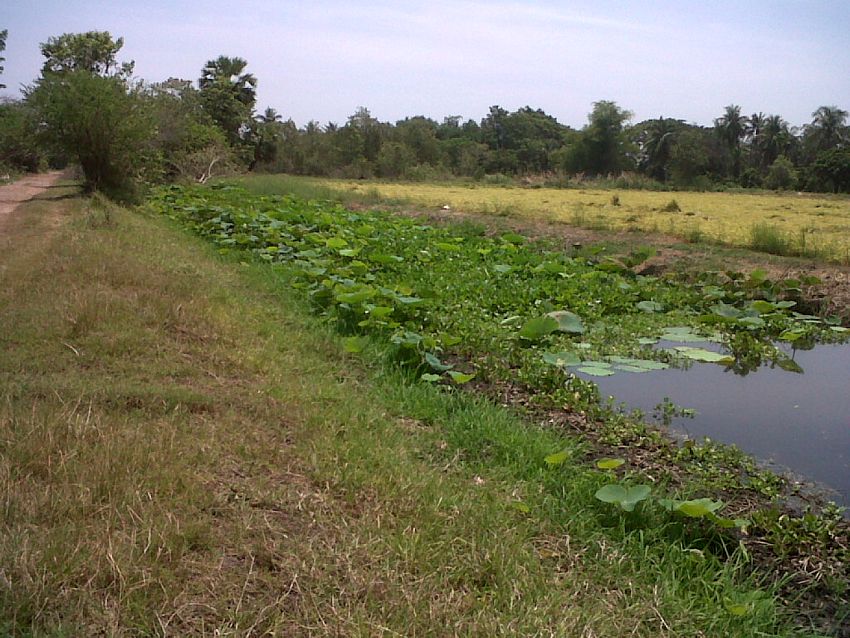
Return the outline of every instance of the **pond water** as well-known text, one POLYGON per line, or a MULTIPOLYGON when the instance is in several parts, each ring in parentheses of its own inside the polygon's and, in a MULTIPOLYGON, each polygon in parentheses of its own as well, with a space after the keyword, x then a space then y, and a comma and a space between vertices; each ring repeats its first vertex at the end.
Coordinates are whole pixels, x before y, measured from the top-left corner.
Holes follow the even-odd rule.
MULTIPOLYGON (((706 436, 721 442, 734 444, 758 458, 777 464, 804 478, 824 485, 835 492, 826 495, 841 505, 850 506, 850 344, 819 345, 810 350, 788 351, 804 371, 799 373, 763 366, 744 376, 725 369, 723 365, 706 363, 695 364, 687 370, 671 369, 634 374, 623 373, 608 377, 591 379, 598 385, 602 397, 612 396, 630 408, 639 408, 649 416, 665 397, 678 406, 697 410, 693 418, 675 417, 670 426, 696 439, 706 436)), ((696 344, 710 349, 709 344, 696 344)))

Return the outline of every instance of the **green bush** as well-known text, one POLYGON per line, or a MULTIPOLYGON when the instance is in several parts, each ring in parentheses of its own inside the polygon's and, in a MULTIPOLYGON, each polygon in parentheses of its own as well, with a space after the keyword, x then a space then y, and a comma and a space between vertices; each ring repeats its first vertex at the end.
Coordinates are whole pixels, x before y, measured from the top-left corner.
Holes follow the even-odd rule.
POLYGON ((793 188, 797 181, 797 172, 792 162, 786 156, 781 155, 772 163, 764 180, 764 186, 769 189, 778 190, 785 190, 793 188))
POLYGON ((759 223, 752 226, 750 230, 750 240, 749 247, 755 250, 772 254, 781 255, 787 255, 794 254, 793 246, 787 235, 775 226, 767 223, 759 223))
POLYGON ((136 199, 147 170, 155 163, 152 145, 154 127, 139 95, 129 90, 125 81, 118 76, 104 77, 82 70, 59 75, 51 74, 41 79, 29 97, 46 126, 43 135, 48 142, 78 162, 83 172, 85 190, 90 192, 98 190, 117 200, 128 201, 136 199))

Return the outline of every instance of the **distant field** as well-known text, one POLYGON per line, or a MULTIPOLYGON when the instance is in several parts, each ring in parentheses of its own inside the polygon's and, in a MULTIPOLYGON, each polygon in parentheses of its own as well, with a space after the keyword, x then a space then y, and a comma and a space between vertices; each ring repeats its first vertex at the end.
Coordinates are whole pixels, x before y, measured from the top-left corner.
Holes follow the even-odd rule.
POLYGON ((438 207, 449 205, 452 209, 500 215, 555 220, 581 226, 602 229, 659 232, 674 235, 690 241, 710 241, 750 247, 772 253, 808 255, 835 262, 850 263, 850 197, 802 194, 749 194, 596 190, 572 190, 453 184, 414 184, 320 180, 323 186, 393 199, 404 199, 417 206, 438 207))

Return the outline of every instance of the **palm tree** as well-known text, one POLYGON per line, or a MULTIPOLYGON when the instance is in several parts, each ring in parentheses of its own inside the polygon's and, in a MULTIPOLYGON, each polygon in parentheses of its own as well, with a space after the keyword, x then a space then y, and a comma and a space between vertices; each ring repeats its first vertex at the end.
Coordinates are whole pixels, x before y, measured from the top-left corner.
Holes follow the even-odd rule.
POLYGON ((202 75, 198 82, 201 91, 217 86, 229 88, 238 101, 252 109, 256 99, 256 91, 257 81, 253 74, 243 72, 248 63, 244 59, 237 57, 232 58, 221 55, 217 59, 208 61, 202 71, 202 75))
POLYGON ((667 177, 667 166, 675 139, 677 133, 684 122, 668 118, 661 117, 649 122, 642 135, 641 151, 642 157, 641 163, 644 171, 651 177, 664 181, 667 177))
POLYGON ((757 169, 761 168, 763 164, 763 133, 766 117, 763 112, 754 113, 746 119, 746 126, 744 140, 747 144, 750 164, 757 169))
POLYGON ((232 58, 220 55, 217 59, 208 61, 202 70, 202 74, 198 81, 199 91, 204 109, 227 135, 231 144, 239 143, 251 125, 253 108, 256 100, 256 90, 257 80, 252 74, 243 72, 248 62, 240 58, 232 58))
POLYGON ((763 126, 760 134, 762 139, 760 144, 761 158, 761 165, 764 169, 769 166, 781 155, 788 154, 795 140, 794 136, 787 122, 780 115, 772 115, 765 118, 763 126))
MULTIPOLYGON (((0 54, 4 51, 6 47, 6 41, 8 34, 8 29, 3 29, 5 30, 0 31, 0 54)), ((0 64, 0 74, 2 74, 4 70, 4 65, 0 64)), ((0 56, 0 63, 5 61, 5 57, 0 56)), ((0 83, 0 88, 6 88, 5 84, 0 83)))
POLYGON ((271 107, 267 107, 264 112, 264 113, 257 116, 257 119, 261 122, 265 124, 270 124, 277 123, 282 121, 282 116, 275 109, 271 107))
POLYGON ((741 115, 741 107, 737 105, 729 105, 725 107, 724 115, 716 119, 714 123, 718 134, 727 146, 731 154, 733 165, 732 169, 733 175, 737 178, 740 173, 740 147, 741 141, 745 134, 747 123, 747 118, 741 115))
POLYGON ((846 143, 850 137, 846 123, 848 112, 835 106, 822 106, 812 113, 813 120, 806 128, 806 137, 810 139, 816 153, 839 147, 846 143))
POLYGON ((760 112, 758 113, 754 113, 746 119, 746 128, 745 135, 747 140, 752 144, 756 144, 765 124, 767 116, 764 113, 760 112))

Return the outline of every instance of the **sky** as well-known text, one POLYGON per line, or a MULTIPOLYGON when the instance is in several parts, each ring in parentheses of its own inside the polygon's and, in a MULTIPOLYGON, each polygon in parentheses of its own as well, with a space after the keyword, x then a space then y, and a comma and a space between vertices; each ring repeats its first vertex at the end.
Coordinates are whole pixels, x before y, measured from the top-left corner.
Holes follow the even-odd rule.
POLYGON ((0 29, 8 29, 5 69, 0 81, 8 86, 0 95, 18 96, 20 87, 37 79, 43 59, 38 44, 63 33, 105 30, 125 41, 119 60, 134 60, 137 77, 153 82, 175 77, 196 80, 206 61, 222 55, 243 57, 258 80, 258 111, 270 106, 302 126, 311 120, 342 123, 361 105, 383 122, 421 114, 440 120, 451 115, 480 120, 494 104, 512 111, 525 105, 542 109, 566 125, 583 127, 594 101, 611 100, 634 114, 634 121, 663 116, 708 125, 730 104, 740 105, 744 113, 780 114, 794 126, 810 122, 812 111, 824 104, 850 110, 850 3, 846 0, 631 1, 463 0, 394 1, 166 0, 0 0, 0 29))

